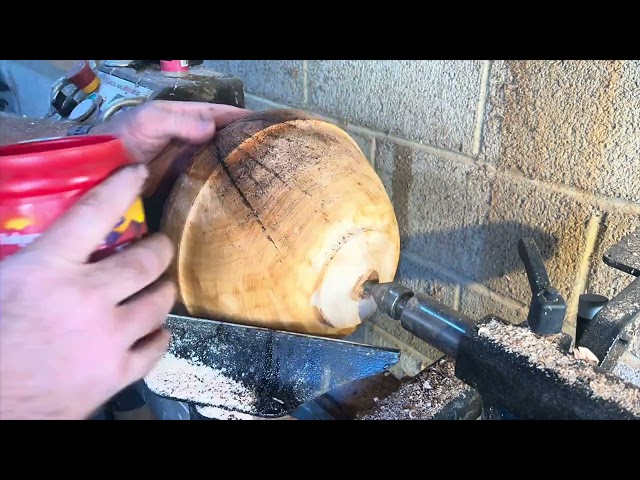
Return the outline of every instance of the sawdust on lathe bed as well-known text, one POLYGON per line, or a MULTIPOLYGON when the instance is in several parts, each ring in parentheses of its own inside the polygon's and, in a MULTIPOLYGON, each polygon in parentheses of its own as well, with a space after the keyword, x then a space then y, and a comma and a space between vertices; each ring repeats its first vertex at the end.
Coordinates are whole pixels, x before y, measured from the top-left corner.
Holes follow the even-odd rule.
POLYGON ((205 365, 197 359, 178 358, 171 353, 166 353, 145 378, 148 388, 156 394, 182 400, 188 400, 193 403, 205 405, 218 405, 243 411, 250 410, 256 399, 254 393, 238 382, 226 376, 225 372, 205 365))
POLYGON ((445 358, 440 360, 423 372, 400 386, 398 390, 383 399, 378 399, 374 407, 358 415, 358 420, 423 420, 430 419, 452 400, 459 395, 465 395, 469 387, 454 376, 454 363, 450 360, 445 358))
POLYGON ((526 357, 531 364, 543 371, 547 371, 549 375, 556 375, 568 385, 590 391, 593 396, 608 401, 614 402, 636 415, 640 415, 640 389, 629 388, 624 380, 598 370, 588 361, 578 359, 574 356, 563 353, 551 337, 546 341, 540 341, 539 337, 529 329, 514 325, 506 324, 497 320, 492 320, 478 328, 478 334, 489 341, 500 345, 510 353, 526 357))

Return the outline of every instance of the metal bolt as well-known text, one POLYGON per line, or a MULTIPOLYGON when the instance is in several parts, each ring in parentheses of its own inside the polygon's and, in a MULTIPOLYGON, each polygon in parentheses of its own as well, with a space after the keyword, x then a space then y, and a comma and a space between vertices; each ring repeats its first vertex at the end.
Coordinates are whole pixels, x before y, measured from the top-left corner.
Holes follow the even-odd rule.
POLYGON ((546 289, 543 294, 545 298, 546 299, 550 301, 556 301, 559 297, 559 293, 557 290, 553 289, 546 289))

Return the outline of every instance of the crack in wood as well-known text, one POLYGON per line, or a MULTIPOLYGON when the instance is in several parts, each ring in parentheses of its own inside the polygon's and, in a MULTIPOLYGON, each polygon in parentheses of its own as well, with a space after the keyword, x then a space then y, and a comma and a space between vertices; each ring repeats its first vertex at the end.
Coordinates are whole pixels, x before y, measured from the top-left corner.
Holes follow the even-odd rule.
POLYGON ((266 196, 267 194, 266 190, 265 190, 260 182, 254 177, 252 169, 245 169, 247 170, 242 173, 245 173, 255 184, 261 195, 266 196))
MULTIPOLYGON (((247 151, 240 147, 238 147, 239 152, 240 151, 250 159, 260 166, 279 180, 284 184, 287 185, 290 183, 282 177, 275 171, 266 165, 264 164, 253 155, 247 151)), ((297 183, 293 182, 294 186, 308 196, 313 197, 310 193, 300 186, 297 183)))
POLYGON ((259 225, 266 237, 274 246, 279 253, 280 251, 278 247, 275 242, 269 234, 266 228, 255 209, 251 204, 238 184, 236 180, 233 176, 220 151, 217 145, 215 147, 217 155, 222 166, 224 170, 231 182, 234 187, 242 198, 243 202, 249 209, 254 218, 259 225))

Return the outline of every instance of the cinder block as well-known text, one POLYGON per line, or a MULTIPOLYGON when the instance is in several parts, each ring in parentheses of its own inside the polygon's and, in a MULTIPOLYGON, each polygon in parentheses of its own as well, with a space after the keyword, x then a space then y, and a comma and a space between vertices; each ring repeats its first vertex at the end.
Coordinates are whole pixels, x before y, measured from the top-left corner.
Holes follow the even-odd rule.
POLYGON ((455 302, 457 283, 447 278, 443 273, 435 271, 427 266, 415 261, 402 252, 396 275, 396 281, 397 281, 416 292, 424 293, 429 295, 455 309, 455 302))
MULTIPOLYGON (((355 140, 371 164, 373 162, 371 146, 373 141, 371 137, 355 132, 347 126, 339 125, 342 128, 355 140)), ((251 95, 246 97, 245 101, 247 109, 254 111, 260 111, 273 109, 274 107, 269 101, 257 96, 251 95)))
POLYGON ((523 237, 530 237, 535 240, 546 265, 552 284, 561 291, 568 301, 585 248, 585 234, 588 221, 596 212, 589 203, 548 188, 540 187, 499 175, 492 189, 492 205, 489 217, 489 225, 484 245, 479 254, 481 262, 480 271, 484 272, 484 277, 481 282, 497 293, 510 297, 529 306, 531 292, 518 251, 518 241, 523 237))
POLYGON ((471 155, 477 106, 479 97, 482 61, 372 61, 360 60, 320 61, 310 60, 308 64, 309 108, 338 119, 409 139, 471 155))
POLYGON ((483 278, 484 272, 478 269, 483 265, 480 254, 486 233, 486 219, 488 215, 492 181, 494 174, 481 166, 461 163, 386 141, 376 140, 376 168, 392 200, 399 226, 403 248, 446 267, 470 278, 483 278))
POLYGON ((303 64, 302 60, 206 60, 205 65, 222 73, 230 73, 241 79, 244 84, 246 92, 266 97, 270 99, 290 105, 302 106, 304 99, 303 64))
POLYGON ((640 61, 537 61, 501 61, 493 63, 490 75, 489 99, 486 108, 481 158, 493 162, 504 168, 517 170, 528 177, 640 203, 640 182, 636 182, 640 165, 640 61))
POLYGON ((405 202, 403 205, 394 205, 396 216, 403 211, 402 230, 401 234, 406 235, 408 219, 408 207, 406 204, 409 190, 413 179, 411 171, 404 167, 409 162, 405 162, 399 166, 399 170, 397 174, 394 162, 395 156, 394 151, 395 144, 377 139, 376 144, 374 167, 389 196, 393 202, 393 193, 394 177, 398 178, 396 181, 396 203, 405 202), (406 187, 402 187, 399 183, 399 177, 406 179, 407 183, 406 187))
POLYGON ((597 247, 594 253, 587 286, 587 293, 599 294, 611 298, 621 292, 635 277, 631 276, 605 264, 603 261, 603 255, 611 246, 619 241, 627 234, 640 228, 640 215, 624 214, 616 212, 610 212, 604 219, 598 241, 597 247))
POLYGON ((612 80, 615 84, 613 96, 612 116, 607 138, 604 147, 602 167, 599 177, 597 192, 614 197, 623 198, 640 203, 640 60, 623 62, 619 75, 612 75, 612 80))
POLYGON ((524 306, 516 307, 510 302, 506 302, 497 295, 492 292, 481 292, 469 287, 464 287, 461 292, 460 311, 474 320, 477 321, 489 315, 496 315, 507 321, 517 324, 525 320, 528 312, 528 308, 524 306))
POLYGON ((373 140, 372 138, 362 134, 355 132, 347 127, 343 127, 350 137, 354 139, 359 146, 370 163, 374 164, 373 163, 372 149, 371 148, 373 140))
POLYGON ((259 111, 270 110, 274 108, 272 104, 268 100, 252 95, 247 95, 245 99, 246 108, 252 111, 259 111))

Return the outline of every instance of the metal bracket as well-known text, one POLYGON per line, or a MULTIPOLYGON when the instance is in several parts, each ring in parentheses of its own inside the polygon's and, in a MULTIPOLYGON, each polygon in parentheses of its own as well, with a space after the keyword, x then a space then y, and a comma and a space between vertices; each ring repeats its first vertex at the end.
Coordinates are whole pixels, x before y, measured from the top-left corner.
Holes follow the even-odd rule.
POLYGON ((582 336, 580 344, 593 352, 601 361, 601 367, 606 368, 616 362, 621 353, 626 347, 628 343, 622 337, 627 326, 633 321, 640 317, 640 230, 636 230, 626 236, 619 242, 610 247, 603 257, 604 263, 623 272, 638 277, 621 292, 607 303, 595 316, 582 336))
POLYGON ((135 97, 131 98, 125 98, 112 103, 104 112, 101 118, 100 123, 104 123, 116 113, 123 108, 128 107, 132 107, 141 105, 147 101, 147 97, 135 97))

